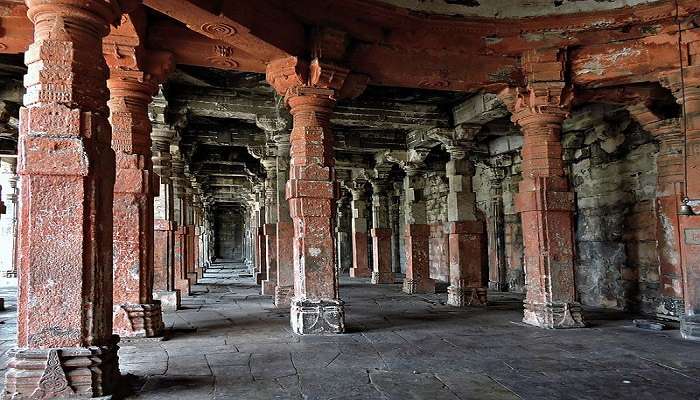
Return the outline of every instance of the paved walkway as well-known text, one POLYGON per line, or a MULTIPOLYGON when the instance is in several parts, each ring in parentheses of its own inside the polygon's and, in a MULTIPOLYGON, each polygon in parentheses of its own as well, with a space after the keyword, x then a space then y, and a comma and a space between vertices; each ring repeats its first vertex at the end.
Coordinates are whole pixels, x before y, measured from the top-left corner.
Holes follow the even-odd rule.
MULTIPOLYGON (((411 296, 401 293, 399 285, 375 286, 363 281, 343 279, 340 289, 346 304, 348 334, 322 337, 299 337, 289 332, 288 311, 274 308, 270 298, 258 294, 258 289, 237 265, 229 264, 210 269, 192 297, 183 300, 184 309, 165 316, 166 324, 173 332, 169 340, 123 344, 120 351, 121 370, 134 392, 128 399, 345 399, 418 399, 441 400, 470 399, 489 400, 512 399, 700 399, 700 344, 681 341, 677 331, 647 332, 630 327, 630 321, 609 320, 607 314, 589 315, 590 329, 551 331, 524 326, 519 321, 521 315, 519 299, 503 295, 490 295, 495 304, 486 309, 456 309, 445 305, 446 295, 411 296)), ((5 321, 0 330, 0 345, 4 351, 12 345, 15 327, 13 311, 1 314, 5 321)), ((14 310, 11 298, 7 303, 14 310)))

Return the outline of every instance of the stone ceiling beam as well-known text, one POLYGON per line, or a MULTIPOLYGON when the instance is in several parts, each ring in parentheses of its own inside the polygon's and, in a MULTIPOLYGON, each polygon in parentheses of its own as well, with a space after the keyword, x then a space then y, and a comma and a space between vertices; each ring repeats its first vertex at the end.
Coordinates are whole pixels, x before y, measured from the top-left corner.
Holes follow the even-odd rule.
POLYGON ((266 63, 273 60, 291 55, 303 54, 305 36, 304 27, 288 13, 277 12, 272 2, 264 0, 238 0, 234 2, 220 2, 216 10, 211 10, 201 7, 192 1, 174 0, 145 0, 144 4, 174 19, 183 23, 190 29, 200 34, 226 43, 235 49, 231 57, 234 61, 237 51, 243 51, 266 63))

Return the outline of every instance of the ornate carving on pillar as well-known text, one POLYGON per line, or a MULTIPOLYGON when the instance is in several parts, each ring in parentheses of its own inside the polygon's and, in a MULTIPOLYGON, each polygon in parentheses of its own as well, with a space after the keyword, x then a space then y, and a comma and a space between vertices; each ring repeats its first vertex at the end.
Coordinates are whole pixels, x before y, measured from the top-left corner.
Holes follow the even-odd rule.
POLYGON ((472 181, 475 170, 474 164, 469 157, 474 148, 474 140, 482 126, 463 124, 452 130, 442 130, 431 135, 441 142, 450 156, 450 161, 446 165, 446 174, 448 178, 450 191, 447 198, 449 239, 450 285, 448 289, 448 304, 456 307, 486 305, 487 301, 486 274, 488 263, 486 256, 486 235, 484 222, 477 217, 476 195, 473 190, 472 181))
MULTIPOLYGON (((2 186, 0 200, 0 214, 5 214, 0 219, 0 270, 4 275, 4 277, 13 278, 17 277, 17 270, 15 262, 16 255, 18 203, 17 188, 18 177, 16 173, 17 162, 17 158, 13 156, 2 156, 0 159, 0 186, 2 186)), ((0 302, 0 309, 2 309, 2 302, 0 302)))
POLYGON ((687 203, 693 208, 693 215, 677 215, 680 234, 680 247, 683 287, 684 313, 681 317, 681 333, 684 338, 700 341, 700 239, 700 214, 698 210, 700 203, 700 180, 699 176, 700 166, 700 42, 697 38, 698 27, 691 32, 686 32, 681 38, 684 42, 682 47, 683 53, 681 59, 683 64, 681 69, 664 74, 661 78, 662 84, 671 90, 683 110, 681 125, 683 133, 684 147, 686 151, 684 172, 685 178, 685 196, 691 200, 687 203))
POLYGON ((261 162, 267 174, 264 184, 265 197, 266 207, 266 223, 264 226, 264 234, 266 242, 265 264, 266 272, 266 278, 262 283, 262 294, 267 295, 274 296, 277 284, 277 224, 278 220, 277 191, 277 158, 274 151, 268 151, 272 155, 262 159, 261 162))
POLYGON ((679 319, 683 314, 684 310, 683 295, 683 274, 680 255, 680 245, 679 241, 681 237, 678 210, 682 200, 685 196, 685 179, 684 140, 681 122, 678 118, 665 119, 656 115, 644 101, 640 101, 635 104, 627 107, 630 114, 643 128, 657 138, 660 146, 657 158, 657 168, 658 172, 656 196, 656 211, 657 215, 656 234, 659 264, 661 291, 661 303, 657 309, 657 315, 663 318, 679 319))
POLYGON ((170 149, 172 156, 171 164, 172 178, 171 176, 174 198, 174 219, 176 230, 175 234, 174 249, 175 289, 180 291, 182 296, 188 296, 190 293, 190 282, 187 273, 187 250, 186 241, 187 231, 185 214, 187 213, 186 194, 185 163, 179 149, 179 139, 175 139, 171 145, 170 149))
POLYGON ((348 183, 347 188, 352 195, 351 206, 352 217, 351 218, 351 234, 353 254, 352 258, 353 262, 350 272, 350 277, 370 277, 368 246, 367 225, 367 218, 366 214, 367 206, 366 201, 367 193, 366 188, 367 182, 367 178, 362 170, 352 172, 354 172, 352 181, 348 183))
POLYGON ((274 304, 278 307, 289 307, 294 293, 294 277, 293 246, 294 228, 289 208, 289 204, 285 196, 285 190, 289 177, 290 155, 290 134, 286 131, 276 132, 273 138, 277 149, 276 193, 277 215, 278 219, 276 236, 277 240, 277 283, 274 296, 274 304))
POLYGON ((335 200, 338 192, 335 181, 334 138, 330 121, 337 98, 347 94, 358 95, 360 85, 356 79, 347 79, 349 70, 324 63, 316 59, 308 63, 294 56, 270 62, 267 69, 267 80, 285 100, 293 117, 293 127, 291 135, 291 156, 290 175, 286 193, 294 226, 294 260, 295 292, 291 308, 291 328, 298 334, 317 334, 340 333, 344 331, 344 304, 339 298, 335 264, 334 225, 335 200))
POLYGON ((384 156, 388 161, 398 164, 406 173, 404 180, 404 191, 405 201, 404 206, 405 228, 406 274, 403 284, 403 291, 410 294, 419 293, 435 293, 435 281, 429 276, 429 249, 430 227, 427 223, 427 212, 424 192, 426 183, 425 178, 425 159, 429 153, 429 149, 423 148, 414 148, 404 152, 387 152, 384 156))
POLYGON ((527 290, 523 322, 545 328, 572 328, 584 326, 574 284, 574 242, 573 221, 574 197, 564 170, 560 137, 562 121, 567 117, 572 95, 564 79, 566 55, 564 51, 548 50, 544 51, 529 51, 523 55, 523 64, 527 77, 528 86, 524 88, 506 89, 500 95, 512 113, 512 121, 519 125, 524 136, 522 171, 523 179, 520 183, 516 206, 522 218, 525 252, 525 269, 527 290))
POLYGON ((102 54, 102 39, 122 13, 117 4, 102 1, 28 0, 28 16, 34 25, 34 40, 24 56, 28 69, 24 82, 27 89, 21 111, 18 153, 18 170, 22 209, 18 229, 18 348, 10 353, 3 397, 19 399, 50 397, 64 384, 72 389, 74 398, 88 398, 111 394, 118 375, 116 338, 112 335, 111 287, 112 247, 112 203, 114 179, 114 153, 110 147, 106 81, 108 73, 102 54))
POLYGON ((148 113, 148 107, 160 83, 175 65, 170 54, 151 52, 133 44, 139 38, 127 33, 133 26, 130 16, 125 16, 119 28, 115 28, 103 42, 103 51, 110 69, 110 77, 107 83, 110 93, 109 105, 112 130, 112 145, 116 158, 116 179, 114 189, 114 285, 113 328, 115 333, 123 337, 150 337, 160 335, 163 329, 160 302, 153 299, 153 281, 154 277, 153 254, 154 223, 153 198, 158 185, 153 172, 151 146, 151 125, 148 113))
POLYGON ((395 280, 395 276, 392 270, 392 249, 391 245, 392 231, 390 223, 390 193, 393 188, 393 183, 390 176, 391 168, 391 164, 385 162, 380 154, 372 174, 373 176, 370 181, 372 186, 372 199, 373 225, 371 232, 373 251, 373 265, 371 282, 374 284, 393 284, 395 280))

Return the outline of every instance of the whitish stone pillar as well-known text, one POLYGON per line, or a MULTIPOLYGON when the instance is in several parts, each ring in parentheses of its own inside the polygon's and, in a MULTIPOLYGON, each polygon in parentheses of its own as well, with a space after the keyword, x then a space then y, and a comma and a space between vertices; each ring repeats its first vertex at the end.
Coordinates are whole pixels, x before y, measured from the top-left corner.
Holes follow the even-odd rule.
POLYGON ((17 272, 15 262, 16 253, 17 229, 17 185, 18 177, 16 173, 17 158, 14 156, 2 156, 0 159, 0 187, 2 187, 2 198, 0 199, 4 204, 5 211, 0 221, 0 274, 2 278, 13 278, 17 276, 17 272))
MULTIPOLYGON (((473 162, 468 159, 465 152, 469 149, 456 144, 451 146, 446 146, 450 156, 450 160, 446 165, 446 173, 449 181, 448 208, 450 279, 450 285, 448 289, 448 304, 454 306, 485 305, 487 300, 486 278, 487 279, 486 239, 484 222, 477 218, 476 196, 473 191, 472 180, 475 168, 473 162)), ((471 128, 477 130, 480 128, 471 128)))
POLYGON ((392 230, 390 226, 390 193, 393 189, 393 185, 389 178, 389 168, 375 168, 375 178, 371 181, 372 187, 372 197, 373 227, 371 231, 373 250, 373 269, 371 282, 374 284, 390 284, 394 283, 394 273, 392 269, 392 230))
POLYGON ((349 189, 352 194, 351 208, 352 210, 352 231, 353 265, 350 271, 350 277, 370 277, 368 249, 367 222, 366 213, 367 207, 366 200, 366 180, 362 178, 356 178, 351 184, 349 189))

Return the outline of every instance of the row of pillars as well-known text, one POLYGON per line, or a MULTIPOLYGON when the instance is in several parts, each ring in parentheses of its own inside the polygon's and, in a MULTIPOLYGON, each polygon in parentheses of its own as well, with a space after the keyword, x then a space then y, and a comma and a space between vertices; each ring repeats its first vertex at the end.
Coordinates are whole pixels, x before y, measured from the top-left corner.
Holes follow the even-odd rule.
MULTIPOLYGON (((102 40, 122 14, 113 4, 99 1, 27 0, 28 15, 34 26, 34 41, 24 57, 28 66, 24 106, 21 110, 18 159, 19 193, 17 260, 18 276, 18 349, 11 351, 5 385, 5 396, 18 399, 103 396, 112 393, 118 374, 115 331, 127 326, 140 332, 161 330, 160 305, 153 299, 154 229, 156 224, 152 199, 161 188, 153 172, 149 141, 151 127, 146 109, 161 77, 121 66, 122 48, 110 63, 119 67, 107 70, 102 40)), ((335 204, 338 194, 330 119, 337 99, 355 94, 362 79, 342 67, 290 57, 269 63, 267 81, 284 97, 293 117, 287 172, 277 171, 275 240, 257 240, 256 261, 265 254, 265 276, 259 260, 262 283, 273 278, 264 244, 277 243, 275 297, 278 289, 289 297, 292 329, 299 334, 339 333, 345 331, 344 305, 339 295, 335 251, 335 204)), ((532 51, 522 56, 528 86, 502 93, 524 135, 523 174, 517 205, 523 222, 527 288, 524 322, 551 329, 584 325, 575 295, 573 273, 573 194, 563 168, 560 133, 569 106, 562 53, 532 51)), ((472 272, 475 242, 483 244, 483 226, 476 223, 469 179, 471 166, 456 152, 450 166, 455 182, 450 195, 460 206, 450 218, 451 265, 459 269, 451 274, 451 298, 478 298, 483 295, 483 281, 474 282, 472 272)), ((428 232, 420 160, 413 151, 404 159, 396 161, 405 168, 407 274, 403 290, 413 293, 433 289, 427 270, 428 232)), ((185 290, 185 281, 199 278, 192 231, 204 219, 190 199, 176 157, 172 159, 173 216, 171 229, 175 230, 173 287, 185 290)), ((684 274, 686 327, 697 322, 700 248, 700 218, 679 216, 684 274)), ((669 78, 674 89, 684 80, 684 90, 673 90, 686 105, 685 120, 689 150, 700 142, 700 66, 696 65, 696 46, 685 79, 669 78)), ((271 237, 273 232, 258 214, 249 224, 271 237)), ((688 181, 686 196, 700 199, 700 181, 688 181)), ((689 151, 686 168, 694 174, 700 162, 700 155, 689 151)))
POLYGON ((24 105, 20 112, 17 172, 19 178, 18 193, 16 265, 18 276, 18 348, 11 352, 3 398, 86 398, 110 395, 119 380, 117 345, 119 338, 151 337, 163 334, 162 303, 176 308, 179 296, 189 294, 190 285, 201 277, 208 255, 211 231, 207 223, 207 210, 196 182, 185 173, 182 157, 168 157, 161 136, 156 135, 156 176, 152 158, 151 125, 148 106, 173 65, 170 55, 149 53, 118 33, 107 38, 111 25, 121 19, 123 11, 111 3, 96 1, 36 1, 28 1, 28 16, 34 25, 34 41, 27 50, 24 105))

